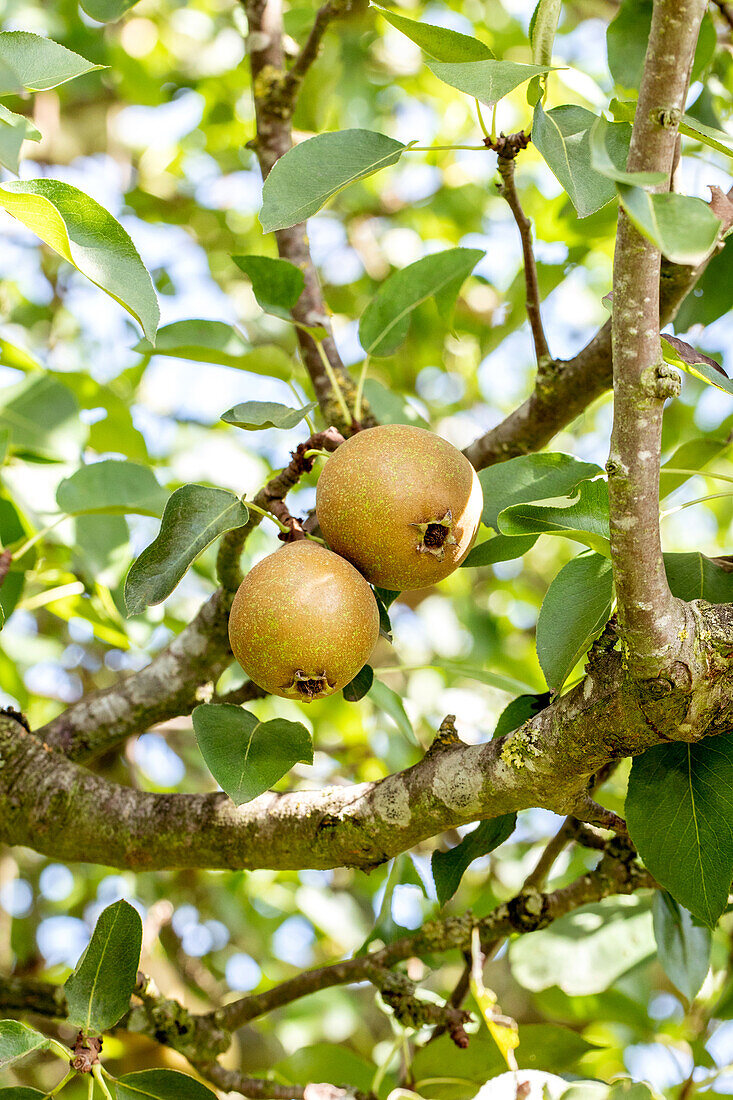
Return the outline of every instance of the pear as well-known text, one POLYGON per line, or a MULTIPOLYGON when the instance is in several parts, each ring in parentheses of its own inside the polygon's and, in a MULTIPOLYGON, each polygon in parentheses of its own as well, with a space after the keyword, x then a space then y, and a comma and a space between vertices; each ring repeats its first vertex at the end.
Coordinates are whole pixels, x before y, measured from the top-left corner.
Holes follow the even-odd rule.
POLYGON ((401 591, 428 587, 451 574, 468 554, 478 530, 483 507, 482 490, 475 471, 463 454, 438 435, 416 427, 403 425, 386 425, 360 431, 340 446, 326 462, 317 485, 317 514, 320 528, 331 549, 351 562, 371 584, 390 590, 401 591))
POLYGON ((314 541, 302 540, 288 544, 257 563, 246 576, 235 595, 229 618, 229 636, 234 656, 252 681, 269 693, 306 702, 327 696, 346 686, 368 661, 379 634, 379 610, 369 585, 350 563, 314 541))

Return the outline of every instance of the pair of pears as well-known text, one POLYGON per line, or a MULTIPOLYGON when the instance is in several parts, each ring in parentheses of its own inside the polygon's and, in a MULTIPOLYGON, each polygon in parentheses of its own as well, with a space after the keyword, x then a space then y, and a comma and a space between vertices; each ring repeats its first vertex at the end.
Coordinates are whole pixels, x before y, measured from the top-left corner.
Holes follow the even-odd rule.
POLYGON ((396 592, 430 586, 453 572, 468 554, 477 533, 483 506, 481 487, 472 465, 454 446, 432 433, 412 426, 387 425, 361 431, 343 443, 327 461, 318 479, 316 508, 318 523, 330 550, 308 539, 289 543, 254 566, 239 587, 230 612, 229 633, 234 656, 253 682, 270 693, 307 702, 332 694, 350 683, 370 658, 379 634, 379 611, 370 584, 396 592))

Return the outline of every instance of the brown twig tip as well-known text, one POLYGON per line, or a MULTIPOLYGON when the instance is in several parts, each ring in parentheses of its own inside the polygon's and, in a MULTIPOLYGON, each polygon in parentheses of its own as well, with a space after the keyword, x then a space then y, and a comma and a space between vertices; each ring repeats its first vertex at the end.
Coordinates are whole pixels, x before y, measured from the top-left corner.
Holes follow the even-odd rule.
POLYGON ((81 1074, 90 1074, 93 1068, 100 1060, 99 1055, 102 1049, 102 1039, 95 1037, 87 1037, 80 1031, 77 1036, 73 1050, 73 1055, 69 1063, 70 1067, 81 1074))
POLYGON ((489 149, 497 153, 501 159, 512 160, 517 156, 519 152, 527 148, 531 140, 531 136, 522 131, 506 135, 502 131, 496 139, 488 136, 484 139, 484 145, 489 149))

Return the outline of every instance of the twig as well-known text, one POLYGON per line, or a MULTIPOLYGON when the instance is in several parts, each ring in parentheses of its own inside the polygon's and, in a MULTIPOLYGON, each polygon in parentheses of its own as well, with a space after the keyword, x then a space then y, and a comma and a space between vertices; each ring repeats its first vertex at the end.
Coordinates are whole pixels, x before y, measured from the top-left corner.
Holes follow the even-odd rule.
POLYGON ((506 138, 503 134, 495 143, 489 137, 486 141, 487 147, 499 150, 497 166, 502 182, 499 191, 510 207, 520 234, 522 248, 526 289, 526 310, 532 333, 538 367, 542 370, 552 359, 542 324, 538 278, 532 240, 532 223, 523 210, 516 187, 515 174, 515 159, 518 149, 516 145, 510 145, 511 138, 524 138, 523 133, 506 138))
POLYGON ((282 86, 284 99, 292 104, 310 67, 317 59, 325 33, 330 23, 334 18, 346 13, 351 5, 350 0, 329 0, 318 11, 313 25, 307 38, 284 79, 282 86))
MULTIPOLYGON (((248 52, 251 70, 256 122, 256 137, 249 144, 256 152, 263 178, 266 178, 276 161, 292 147, 292 113, 303 78, 317 55, 321 40, 331 18, 347 9, 348 5, 340 0, 331 0, 319 10, 308 39, 289 72, 285 68, 281 0, 242 0, 246 14, 249 32, 248 52)), ((344 366, 330 332, 330 324, 318 277, 310 252, 304 223, 274 232, 279 255, 302 270, 305 280, 304 289, 292 311, 302 358, 310 377, 326 423, 334 423, 345 432, 351 432, 351 415, 345 416, 323 365, 317 343, 301 326, 323 326, 329 334, 323 341, 323 349, 344 396, 347 410, 353 408, 355 396, 354 382, 344 366)), ((369 409, 364 406, 361 419, 365 427, 373 426, 376 422, 369 409)))
MULTIPOLYGON (((255 494, 253 502, 256 508, 272 514, 284 525, 291 528, 287 540, 307 537, 301 524, 291 516, 283 502, 284 498, 298 482, 303 474, 311 471, 316 457, 307 455, 308 451, 323 449, 332 453, 345 439, 335 428, 331 427, 310 437, 292 452, 290 463, 255 494)), ((242 580, 240 561, 242 547, 251 532, 263 520, 260 512, 252 509, 247 524, 225 535, 221 541, 216 566, 218 579, 226 591, 235 592, 242 580)))
POLYGON ((249 995, 218 1010, 211 1016, 219 1026, 235 1029, 256 1018, 317 991, 337 986, 371 979, 375 967, 388 968, 411 956, 456 949, 469 952, 472 928, 478 924, 484 953, 498 949, 500 939, 512 932, 527 932, 542 927, 577 907, 616 893, 628 893, 654 885, 651 877, 635 864, 606 854, 596 870, 576 880, 569 886, 548 894, 533 890, 499 906, 476 923, 469 914, 431 922, 415 933, 366 956, 357 956, 332 965, 305 972, 290 980, 263 993, 249 995))

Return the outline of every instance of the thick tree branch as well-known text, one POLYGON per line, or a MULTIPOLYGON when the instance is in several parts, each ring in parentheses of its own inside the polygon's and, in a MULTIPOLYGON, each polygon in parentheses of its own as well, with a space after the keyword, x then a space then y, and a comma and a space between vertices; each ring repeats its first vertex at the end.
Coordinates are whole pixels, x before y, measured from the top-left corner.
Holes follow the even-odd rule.
MULTIPOLYGON (((654 676, 673 655, 683 623, 682 609, 670 592, 663 561, 659 521, 659 477, 664 400, 679 393, 679 377, 662 363, 659 336, 659 290, 661 255, 657 247, 636 229, 624 210, 620 208, 614 265, 613 319, 614 419, 608 470, 611 513, 611 547, 619 617, 629 657, 639 675, 654 676)), ((706 0, 655 0, 650 35, 628 157, 628 171, 662 171, 669 178, 673 163, 679 120, 683 112, 693 57, 706 0)))
POLYGON ((216 682, 232 660, 227 631, 228 611, 232 595, 220 589, 203 606, 190 624, 144 668, 122 679, 111 687, 85 696, 35 733, 42 742, 76 760, 86 760, 125 738, 180 715, 189 714, 196 705, 211 698, 216 682))
MULTIPOLYGON (((275 163, 292 147, 292 116, 296 94, 308 68, 317 55, 319 45, 330 19, 347 9, 347 4, 334 0, 319 11, 311 34, 290 73, 285 70, 281 0, 242 0, 249 26, 248 48, 252 77, 257 133, 252 145, 256 152, 264 180, 275 163)), ((322 325, 330 332, 330 321, 308 245, 305 223, 275 232, 279 255, 297 266, 305 276, 305 287, 292 312, 294 321, 310 326, 322 325)), ((352 424, 345 423, 315 342, 302 328, 297 328, 297 335, 304 363, 308 371, 326 423, 334 424, 348 435, 352 424)), ((322 343, 350 410, 354 408, 355 386, 344 366, 330 334, 322 343)), ((361 423, 365 428, 376 423, 363 401, 361 423)))
POLYGON ((318 791, 270 792, 237 809, 225 795, 166 795, 146 793, 111 783, 48 749, 14 719, 5 716, 0 727, 0 840, 28 846, 53 858, 141 869, 184 867, 221 868, 322 868, 346 866, 369 868, 449 828, 529 807, 544 807, 582 820, 614 825, 587 793, 593 777, 604 765, 669 740, 691 741, 729 729, 733 716, 733 610, 727 605, 708 605, 698 601, 684 607, 687 618, 675 665, 660 680, 639 684, 630 676, 621 653, 606 650, 591 655, 587 678, 508 737, 469 747, 460 743, 433 749, 415 766, 376 783, 331 787, 318 791))

